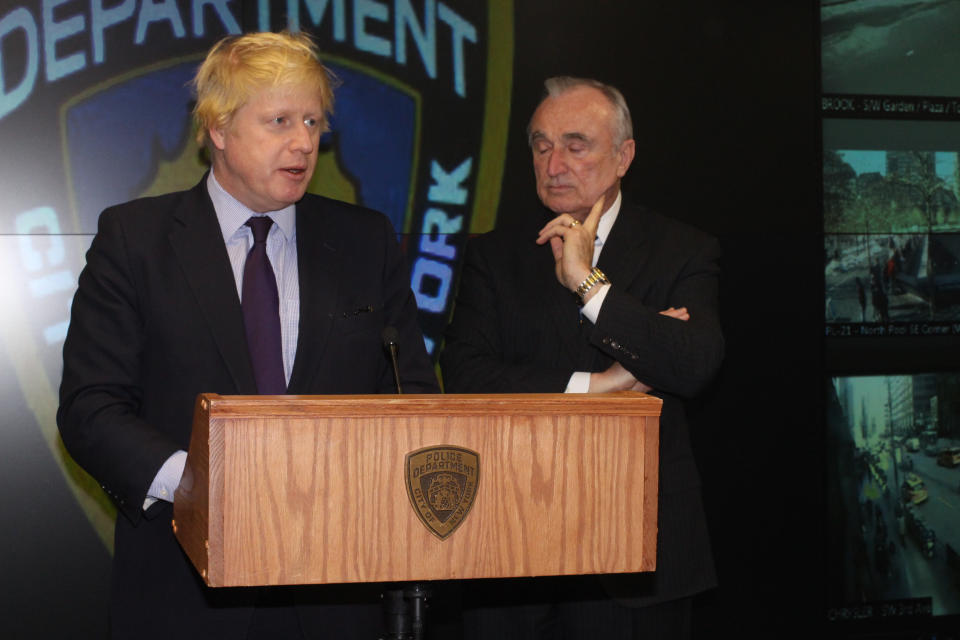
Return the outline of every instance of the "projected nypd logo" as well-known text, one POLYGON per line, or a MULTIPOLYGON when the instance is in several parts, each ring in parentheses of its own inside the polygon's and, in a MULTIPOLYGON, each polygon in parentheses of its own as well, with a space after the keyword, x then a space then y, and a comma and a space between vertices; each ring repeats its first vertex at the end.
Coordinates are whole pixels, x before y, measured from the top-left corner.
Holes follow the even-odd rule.
POLYGON ((21 237, 7 273, 21 273, 20 284, 6 291, 10 304, 32 312, 8 316, 2 329, 24 397, 74 493, 108 546, 110 513, 96 487, 63 453, 54 422, 61 350, 69 316, 69 304, 98 215, 106 205, 192 187, 206 170, 192 137, 188 83, 208 46, 224 35, 242 31, 286 28, 314 33, 327 64, 340 80, 330 132, 324 138, 309 191, 380 210, 392 220, 407 257, 428 351, 435 357, 451 307, 457 266, 467 233, 491 229, 499 196, 511 89, 512 0, 326 0, 322 2, 249 3, 213 2, 138 3, 126 0, 89 16, 63 8, 52 17, 26 5, 0 11, 0 140, 8 157, 22 156, 18 166, 4 169, 0 178, 10 185, 35 185, 42 176, 40 188, 9 189, 0 209, 1 221, 21 237))

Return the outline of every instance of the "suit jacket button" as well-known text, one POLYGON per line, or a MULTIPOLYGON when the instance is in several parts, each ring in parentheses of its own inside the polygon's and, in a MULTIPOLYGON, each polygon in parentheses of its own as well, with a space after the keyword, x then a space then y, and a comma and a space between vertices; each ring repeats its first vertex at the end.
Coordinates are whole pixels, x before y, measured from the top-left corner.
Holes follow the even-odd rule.
POLYGON ((605 345, 609 345, 611 341, 612 340, 608 337, 604 337, 601 342, 605 345))

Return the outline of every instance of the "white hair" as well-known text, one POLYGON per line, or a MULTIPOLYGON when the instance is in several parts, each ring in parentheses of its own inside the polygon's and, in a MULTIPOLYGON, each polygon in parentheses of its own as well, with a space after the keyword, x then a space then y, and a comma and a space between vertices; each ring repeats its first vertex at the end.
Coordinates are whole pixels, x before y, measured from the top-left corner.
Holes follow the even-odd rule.
MULTIPOLYGON (((614 143, 617 148, 625 141, 633 138, 633 127, 630 112, 622 93, 614 87, 593 79, 564 76, 556 76, 544 80, 545 93, 541 102, 551 97, 557 97, 571 90, 582 87, 588 87, 598 90, 607 98, 614 110, 615 119, 613 125, 613 133, 614 143)), ((529 139, 531 133, 529 123, 527 129, 529 139)))

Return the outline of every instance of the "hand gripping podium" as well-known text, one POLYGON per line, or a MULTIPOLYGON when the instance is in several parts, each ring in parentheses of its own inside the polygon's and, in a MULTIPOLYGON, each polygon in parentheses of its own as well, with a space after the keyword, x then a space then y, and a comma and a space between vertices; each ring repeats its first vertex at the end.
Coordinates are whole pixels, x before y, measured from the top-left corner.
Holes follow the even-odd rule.
POLYGON ((656 556, 659 420, 661 400, 637 392, 606 394, 384 395, 350 396, 221 396, 209 393, 198 397, 186 468, 175 497, 173 526, 179 542, 210 587, 408 581, 654 571, 656 556))

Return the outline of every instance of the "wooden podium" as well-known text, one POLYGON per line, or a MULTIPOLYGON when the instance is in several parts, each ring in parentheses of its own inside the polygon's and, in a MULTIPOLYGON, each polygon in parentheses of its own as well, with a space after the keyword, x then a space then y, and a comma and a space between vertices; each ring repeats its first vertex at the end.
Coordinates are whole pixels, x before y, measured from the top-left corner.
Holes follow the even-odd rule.
POLYGON ((173 526, 178 539, 209 587, 363 582, 384 582, 652 571, 655 567, 660 399, 637 393, 609 394, 289 396, 199 396, 185 472, 175 497, 173 526))

